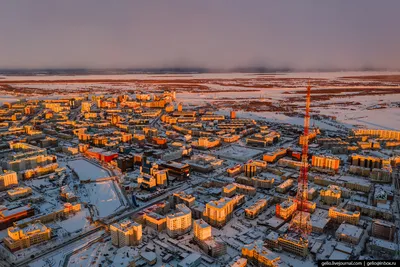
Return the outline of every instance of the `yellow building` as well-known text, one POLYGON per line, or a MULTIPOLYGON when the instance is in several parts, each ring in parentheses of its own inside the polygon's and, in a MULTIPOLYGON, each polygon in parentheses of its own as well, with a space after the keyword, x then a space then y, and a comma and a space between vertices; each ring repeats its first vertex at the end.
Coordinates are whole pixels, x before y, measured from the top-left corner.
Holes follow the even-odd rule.
POLYGON ((278 243, 282 248, 284 250, 297 255, 304 257, 308 254, 308 240, 305 240, 300 237, 297 236, 293 236, 285 235, 278 238, 278 243))
POLYGON ((267 200, 263 199, 261 199, 259 200, 249 207, 245 209, 245 216, 250 219, 255 219, 267 206, 267 200))
POLYGON ((267 162, 268 163, 272 163, 285 156, 286 156, 287 152, 287 150, 286 148, 282 148, 273 152, 266 154, 263 155, 263 160, 267 162))
POLYGON ((238 164, 233 167, 227 169, 227 172, 230 177, 234 176, 242 172, 243 167, 241 166, 243 165, 238 164))
POLYGON ((177 107, 178 112, 182 112, 183 110, 183 105, 181 101, 178 105, 178 109, 177 107))
POLYGON ((173 194, 174 203, 177 204, 183 203, 184 204, 189 208, 193 206, 195 202, 195 197, 189 194, 184 193, 186 192, 181 191, 173 194))
POLYGON ((288 159, 284 158, 282 158, 278 160, 277 165, 283 167, 287 167, 296 169, 300 169, 302 165, 302 162, 288 159))
POLYGON ((240 258, 235 261, 230 263, 231 264, 225 265, 228 267, 245 267, 247 266, 247 262, 248 262, 246 258, 240 258))
POLYGON ((313 155, 312 158, 312 166, 315 167, 323 169, 331 170, 335 172, 338 172, 340 164, 340 160, 338 157, 322 155, 313 155))
POLYGON ((174 112, 175 109, 173 105, 172 104, 168 104, 167 106, 166 104, 165 111, 168 113, 174 112))
POLYGON ((258 169, 257 165, 252 163, 248 163, 244 165, 244 172, 245 176, 250 178, 254 177, 257 173, 258 169))
POLYGON ((167 184, 167 171, 165 170, 152 170, 152 174, 156 181, 156 184, 160 186, 166 186, 167 184))
POLYGON ((146 225, 160 232, 166 228, 166 217, 159 214, 152 212, 150 212, 143 215, 146 225))
POLYGON ((337 205, 340 203, 341 195, 341 188, 335 185, 329 185, 327 189, 323 189, 320 191, 321 201, 329 205, 337 205))
POLYGON ((255 176, 257 177, 252 177, 252 182, 254 187, 259 188, 268 188, 268 189, 272 188, 274 183, 275 179, 271 177, 271 178, 264 176, 255 176))
POLYGON ((17 173, 13 171, 8 171, 10 172, 7 172, 0 174, 0 190, 3 190, 13 185, 18 185, 18 182, 17 173))
POLYGON ((220 227, 224 225, 232 218, 232 214, 235 204, 235 200, 231 198, 228 198, 224 197, 217 201, 211 201, 206 204, 206 207, 203 213, 204 220, 206 221, 213 226, 218 227, 220 227))
POLYGON ((285 193, 292 187, 293 187, 294 182, 293 179, 288 179, 286 180, 276 187, 276 191, 280 193, 285 193))
POLYGON ((182 204, 176 204, 176 209, 180 211, 179 212, 172 214, 167 215, 166 218, 167 233, 170 237, 174 237, 185 234, 186 233, 190 231, 192 223, 192 215, 191 211, 186 205, 182 204))
POLYGON ((266 266, 277 266, 279 261, 280 261, 280 256, 275 253, 264 247, 264 241, 260 240, 256 240, 256 241, 250 244, 247 244, 243 246, 242 251, 242 256, 246 258, 257 266, 263 267, 266 266))
POLYGON ((7 162, 7 168, 8 170, 12 170, 18 172, 36 168, 42 166, 53 163, 56 161, 56 157, 54 156, 40 155, 34 155, 36 156, 32 156, 15 160, 11 160, 7 162))
POLYGON ((246 144, 251 145, 264 146, 270 145, 277 142, 280 138, 280 133, 273 131, 269 132, 269 131, 265 133, 257 133, 250 137, 246 138, 246 144))
POLYGON ((236 186, 233 184, 229 184, 225 186, 224 185, 222 192, 223 197, 231 197, 235 195, 236 193, 236 186))
POLYGON ((86 102, 82 102, 81 105, 81 110, 82 114, 84 112, 90 112, 91 108, 91 102, 85 101, 86 102))
POLYGON ((371 168, 369 169, 376 168, 381 168, 383 163, 383 159, 377 157, 362 155, 358 154, 354 154, 350 156, 351 161, 351 165, 358 166, 366 168, 371 168))
POLYGON ((400 142, 400 131, 389 130, 377 129, 354 129, 353 128, 352 133, 354 136, 371 136, 378 137, 383 139, 394 140, 399 140, 400 142))
POLYGON ((13 200, 30 195, 31 193, 32 195, 32 189, 29 187, 18 187, 7 191, 7 194, 10 199, 13 200))
POLYGON ((8 236, 3 239, 4 243, 11 251, 15 251, 20 249, 27 248, 35 244, 43 242, 51 238, 51 229, 47 227, 43 224, 39 222, 36 222, 27 226, 23 228, 15 227, 9 227, 7 230, 8 236))
POLYGON ((288 199, 281 203, 276 205, 276 216, 281 218, 285 220, 289 219, 292 215, 297 209, 297 203, 292 199, 288 199))
POLYGON ((157 182, 156 178, 155 178, 151 175, 144 173, 142 173, 137 179, 137 181, 140 186, 145 189, 151 189, 157 186, 157 182))
POLYGON ((202 121, 221 121, 225 120, 225 116, 223 115, 209 114, 205 114, 207 115, 203 115, 201 118, 202 121))
POLYGON ((329 210, 328 216, 333 220, 338 223, 342 223, 345 222, 351 224, 356 225, 359 223, 360 217, 360 212, 358 211, 351 212, 344 209, 342 209, 335 207, 331 207, 329 210))
POLYGON ((111 238, 112 244, 119 247, 130 246, 134 246, 139 244, 141 240, 142 236, 142 225, 138 223, 132 221, 128 219, 124 220, 124 221, 110 225, 111 238))
POLYGON ((236 188, 236 192, 242 194, 252 196, 256 195, 256 188, 251 186, 241 184, 237 183, 232 183, 234 184, 236 188))
POLYGON ((85 119, 92 119, 97 118, 98 114, 94 112, 88 112, 84 114, 85 119))
POLYGON ((195 220, 193 226, 194 224, 193 230, 195 239, 200 240, 206 240, 212 237, 212 227, 203 220, 201 219, 197 219, 199 220, 195 220))
POLYGON ((220 145, 220 140, 221 139, 217 138, 201 137, 198 139, 199 140, 192 143, 193 146, 205 149, 212 148, 217 146, 220 145))

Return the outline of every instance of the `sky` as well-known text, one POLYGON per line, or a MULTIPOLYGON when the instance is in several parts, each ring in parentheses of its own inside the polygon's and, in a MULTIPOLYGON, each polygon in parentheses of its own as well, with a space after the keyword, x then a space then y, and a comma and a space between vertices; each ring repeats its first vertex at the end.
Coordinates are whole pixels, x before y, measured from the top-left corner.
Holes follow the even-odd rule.
POLYGON ((261 0, 146 0, 142 1, 76 0, 61 1, 47 0, 0 0, 0 68, 150 68, 195 67, 215 69, 226 69, 240 67, 292 68, 301 70, 318 69, 354 69, 367 68, 400 69, 400 0, 377 1, 373 0, 340 0, 330 1, 308 0, 277 1, 261 0))

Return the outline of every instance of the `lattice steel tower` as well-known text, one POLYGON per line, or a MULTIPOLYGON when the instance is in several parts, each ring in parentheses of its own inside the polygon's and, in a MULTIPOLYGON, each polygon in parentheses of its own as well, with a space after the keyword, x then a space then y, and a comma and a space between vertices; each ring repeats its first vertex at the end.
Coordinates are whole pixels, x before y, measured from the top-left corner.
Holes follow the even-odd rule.
POLYGON ((304 122, 304 133, 300 138, 300 142, 302 145, 302 152, 300 173, 298 179, 298 189, 296 197, 297 206, 297 210, 292 220, 291 224, 291 228, 295 231, 299 233, 306 240, 311 231, 312 226, 311 223, 309 209, 311 203, 308 200, 308 142, 310 119, 310 105, 311 101, 310 97, 311 91, 311 86, 309 82, 308 84, 306 94, 306 104, 304 122))

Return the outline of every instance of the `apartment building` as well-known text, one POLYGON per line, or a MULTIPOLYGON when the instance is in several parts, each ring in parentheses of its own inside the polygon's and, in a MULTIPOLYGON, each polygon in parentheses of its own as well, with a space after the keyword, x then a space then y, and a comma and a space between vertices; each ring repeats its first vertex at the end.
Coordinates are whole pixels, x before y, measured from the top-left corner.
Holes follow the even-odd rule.
POLYGON ((312 166, 318 168, 325 170, 330 170, 336 173, 338 172, 340 164, 340 160, 339 158, 334 156, 320 155, 313 155, 312 158, 312 166))
POLYGON ((1 191, 10 187, 14 185, 18 185, 18 182, 17 173, 13 171, 8 171, 10 172, 5 172, 0 174, 0 191, 1 191))
POLYGON ((167 234, 171 237, 176 237, 187 233, 191 230, 192 222, 192 213, 191 211, 186 205, 182 204, 177 204, 176 206, 177 212, 166 216, 166 220, 167 234))
POLYGON ((51 238, 51 229, 47 227, 43 224, 39 222, 36 222, 27 226, 23 228, 15 227, 9 227, 7 231, 8 236, 3 239, 4 244, 8 248, 13 252, 21 249, 28 248, 35 244, 41 243, 51 238))
POLYGON ((232 213, 236 204, 234 199, 232 198, 231 198, 224 197, 219 200, 215 201, 211 201, 206 204, 206 207, 203 213, 204 220, 210 224, 215 227, 221 227, 227 223, 232 217, 232 213))
POLYGON ((124 221, 110 225, 111 238, 112 244, 119 247, 130 246, 135 246, 139 244, 141 240, 142 236, 142 225, 138 223, 132 221, 128 219, 124 220, 124 221))
POLYGON ((336 206, 340 203, 341 199, 341 188, 335 185, 329 185, 327 189, 322 189, 320 192, 321 201, 326 204, 329 205, 336 205, 336 206))
POLYGON ((332 220, 338 223, 342 223, 344 222, 350 224, 356 225, 359 223, 360 217, 360 212, 358 211, 354 211, 354 212, 339 208, 335 207, 331 207, 329 210, 328 215, 332 220))
POLYGON ((257 201, 254 204, 249 207, 245 209, 245 214, 246 218, 253 219, 255 219, 267 206, 267 200, 265 199, 261 199, 257 201))
POLYGON ((280 256, 275 253, 264 247, 264 241, 262 240, 257 240, 253 242, 254 243, 244 245, 242 249, 242 256, 248 259, 248 261, 252 262, 257 266, 276 266, 280 260, 280 256))

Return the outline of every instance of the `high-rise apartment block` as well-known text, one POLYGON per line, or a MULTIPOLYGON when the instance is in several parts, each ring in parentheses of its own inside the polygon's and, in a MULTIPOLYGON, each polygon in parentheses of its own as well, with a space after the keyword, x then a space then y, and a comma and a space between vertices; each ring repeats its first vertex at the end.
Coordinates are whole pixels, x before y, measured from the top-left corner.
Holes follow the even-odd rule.
POLYGON ((175 208, 179 211, 176 213, 167 215, 166 218, 167 233, 170 237, 174 237, 185 234, 186 233, 190 231, 192 223, 192 215, 191 211, 186 205, 182 204, 177 204, 175 208))
POLYGON ((0 176, 0 191, 10 187, 10 186, 17 185, 18 185, 18 182, 17 173, 13 171, 11 171, 9 172, 1 173, 0 176))
POLYGON ((396 226, 394 223, 378 219, 374 219, 376 220, 373 220, 372 229, 372 236, 383 239, 391 241, 395 240, 394 239, 396 230, 396 226))
POLYGON ((315 167, 322 169, 334 171, 332 172, 338 172, 340 164, 340 160, 339 158, 334 156, 318 155, 313 155, 312 158, 312 166, 315 167))
POLYGON ((194 235, 195 239, 200 240, 204 240, 208 239, 212 237, 212 227, 203 220, 202 219, 198 219, 193 222, 193 227, 194 235))
POLYGON ((141 240, 142 236, 142 225, 138 223, 134 222, 130 220, 124 220, 124 221, 110 225, 111 236, 111 240, 114 245, 119 247, 130 246, 134 246, 139 244, 141 240))
POLYGON ((220 227, 226 224, 232 217, 232 213, 234 209, 235 203, 234 199, 225 197, 217 201, 211 201, 206 204, 206 207, 203 213, 203 216, 205 220, 206 221, 213 226, 218 227, 220 227))

